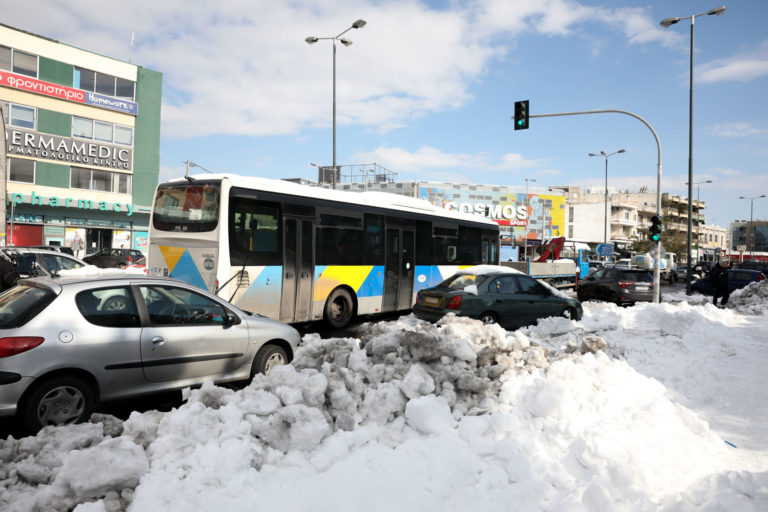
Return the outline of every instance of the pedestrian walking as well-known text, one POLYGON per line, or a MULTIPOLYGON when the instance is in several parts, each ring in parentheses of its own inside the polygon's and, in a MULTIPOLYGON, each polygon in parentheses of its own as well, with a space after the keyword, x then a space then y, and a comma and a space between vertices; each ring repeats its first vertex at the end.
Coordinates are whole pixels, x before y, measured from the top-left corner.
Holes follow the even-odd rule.
POLYGON ((718 298, 722 298, 719 307, 724 307, 727 303, 730 295, 728 273, 730 263, 727 259, 716 262, 717 263, 710 272, 709 276, 713 289, 713 303, 716 307, 717 305, 718 298))

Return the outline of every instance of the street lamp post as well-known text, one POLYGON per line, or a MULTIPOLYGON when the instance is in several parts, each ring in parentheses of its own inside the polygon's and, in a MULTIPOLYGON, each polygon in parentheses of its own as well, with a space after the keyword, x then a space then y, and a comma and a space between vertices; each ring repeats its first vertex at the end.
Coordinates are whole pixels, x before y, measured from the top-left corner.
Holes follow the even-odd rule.
POLYGON ((608 157, 612 156, 616 154, 625 153, 624 148, 613 153, 608 154, 607 155, 605 151, 601 151, 599 154, 589 153, 588 156, 593 157, 597 156, 601 156, 605 158, 605 179, 604 202, 604 244, 607 244, 608 232, 608 212, 607 208, 608 198, 608 157))
MULTIPOLYGON (((723 5, 705 12, 685 17, 678 17, 666 18, 660 22, 661 26, 666 28, 682 20, 687 19, 691 19, 690 42, 690 67, 689 72, 690 76, 689 99, 689 136, 688 183, 689 187, 688 192, 688 215, 687 238, 687 263, 689 270, 691 266, 692 212, 692 204, 691 204, 693 181, 693 84, 694 76, 693 72, 694 60, 694 26, 696 17, 704 15, 722 15, 726 9, 723 5)), ((691 273, 688 271, 686 279, 686 294, 691 296, 691 273)))
POLYGON ((752 197, 748 197, 740 196, 740 199, 750 199, 750 224, 749 224, 752 237, 749 237, 749 241, 750 255, 753 255, 754 249, 754 237, 753 214, 753 204, 755 199, 761 198, 765 198, 767 196, 764 194, 752 197))
POLYGON ((525 259, 528 260, 528 224, 530 220, 531 216, 530 207, 530 199, 528 193, 528 186, 529 182, 536 182, 536 179, 525 178, 526 186, 526 212, 527 216, 526 222, 524 244, 525 242, 525 259))
POLYGON ((332 188, 336 189, 336 175, 337 171, 336 148, 336 42, 337 40, 347 47, 351 45, 353 41, 340 37, 350 30, 362 28, 367 24, 363 19, 358 19, 348 28, 336 36, 330 37, 319 37, 309 36, 304 40, 311 45, 321 40, 332 40, 333 44, 333 116, 332 120, 333 130, 333 151, 332 188))
MULTIPOLYGON (((701 240, 700 242, 700 231, 701 219, 697 219, 697 231, 696 244, 697 248, 696 261, 698 265, 699 261, 701 240)), ((693 183, 697 186, 697 206, 699 209, 699 216, 700 214, 700 184, 711 184, 713 180, 706 180, 693 183)), ((689 263, 688 267, 690 270, 691 266, 689 263)), ((689 183, 684 183, 687 185, 689 183)))

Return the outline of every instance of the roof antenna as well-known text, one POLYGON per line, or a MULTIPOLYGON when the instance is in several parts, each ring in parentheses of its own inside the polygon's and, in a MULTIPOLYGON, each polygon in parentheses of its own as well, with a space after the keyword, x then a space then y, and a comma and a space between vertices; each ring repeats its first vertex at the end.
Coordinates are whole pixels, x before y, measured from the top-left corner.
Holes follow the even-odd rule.
POLYGON ((191 183, 195 181, 196 180, 189 175, 189 171, 190 165, 194 165, 190 160, 186 160, 186 170, 185 179, 191 183))
POLYGON ((188 160, 186 160, 186 172, 185 179, 186 179, 191 182, 194 182, 195 180, 193 177, 189 176, 189 168, 192 167, 197 167, 201 169, 202 169, 210 174, 214 174, 214 173, 207 169, 192 161, 188 160))

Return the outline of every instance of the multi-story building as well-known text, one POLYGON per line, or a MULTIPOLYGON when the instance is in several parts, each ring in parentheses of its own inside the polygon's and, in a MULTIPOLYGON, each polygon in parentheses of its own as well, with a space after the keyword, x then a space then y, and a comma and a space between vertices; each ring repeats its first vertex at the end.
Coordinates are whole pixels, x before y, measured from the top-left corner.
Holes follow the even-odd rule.
POLYGON ((73 246, 81 256, 104 247, 123 247, 145 249, 153 192, 158 180, 162 75, 155 71, 0 24, 0 100, 5 122, 7 163, 4 182, 7 198, 6 224, 0 243, 19 245, 51 244, 73 246))
POLYGON ((751 221, 743 220, 739 220, 731 223, 730 228, 731 237, 730 250, 734 252, 763 252, 768 253, 768 221, 762 220, 751 221))
POLYGON ((698 247, 698 259, 704 261, 712 262, 716 260, 719 254, 726 252, 729 247, 728 229, 724 227, 712 225, 703 224, 697 229, 701 229, 697 233, 697 238, 699 242, 698 247))

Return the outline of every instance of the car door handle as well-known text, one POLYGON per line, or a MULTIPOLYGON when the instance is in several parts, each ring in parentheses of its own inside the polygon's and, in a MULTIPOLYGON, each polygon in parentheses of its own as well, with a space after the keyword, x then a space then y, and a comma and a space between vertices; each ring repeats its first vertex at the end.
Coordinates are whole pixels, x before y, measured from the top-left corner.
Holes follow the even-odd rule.
POLYGON ((164 344, 165 341, 163 337, 161 336, 154 336, 151 341, 153 345, 159 345, 164 344))

